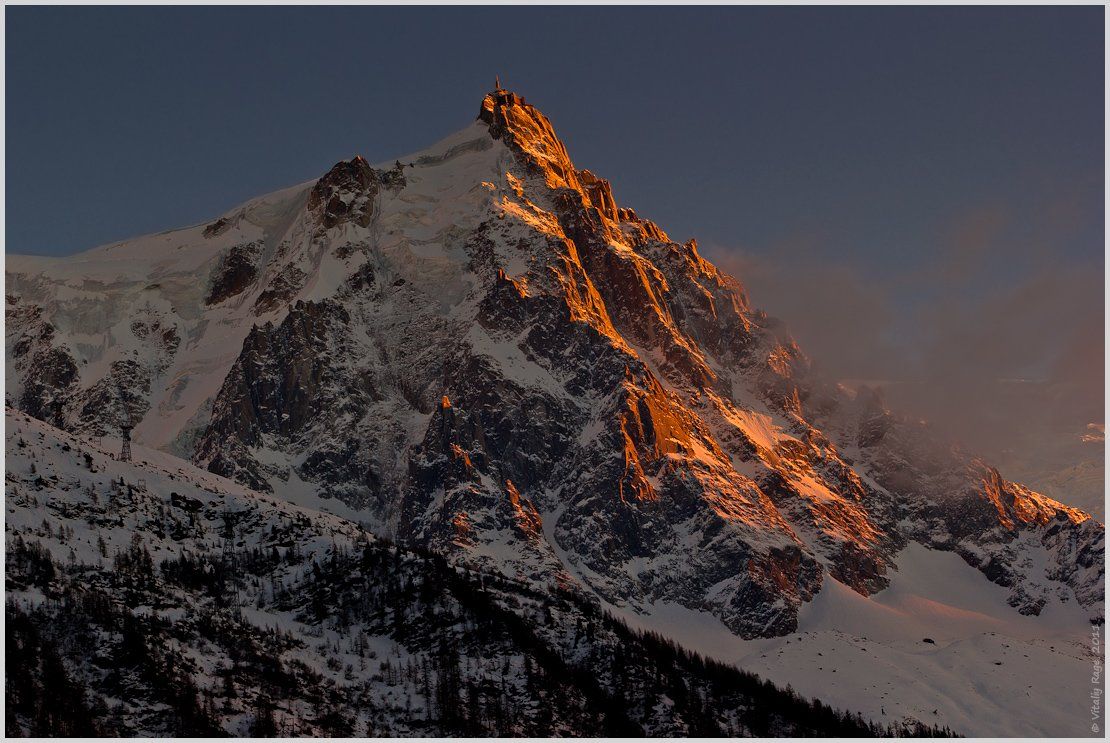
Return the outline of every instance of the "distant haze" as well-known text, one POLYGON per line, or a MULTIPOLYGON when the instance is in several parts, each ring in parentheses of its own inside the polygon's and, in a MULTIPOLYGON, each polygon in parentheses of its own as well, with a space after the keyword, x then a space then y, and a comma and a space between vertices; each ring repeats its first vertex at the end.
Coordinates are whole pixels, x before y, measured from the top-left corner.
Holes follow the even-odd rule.
MULTIPOLYGON (((957 262, 974 249, 979 265, 964 269, 941 260, 928 272, 914 270, 877 279, 863 266, 804 247, 786 248, 772 256, 737 255, 737 251, 718 248, 707 251, 724 268, 742 279, 754 304, 783 319, 816 367, 831 379, 881 388, 890 407, 928 421, 945 435, 1000 467, 1004 474, 1103 516, 1102 481, 1060 484, 1061 473, 1078 466, 1103 469, 1104 337, 1102 272, 1053 262, 1051 235, 1047 235, 1023 256, 1012 242, 998 238, 990 244, 952 242, 938 247, 938 254, 957 262), (1033 264, 1018 274, 1022 279, 993 284, 987 274, 1000 264, 1021 261, 1033 264), (960 291, 971 284, 977 291, 960 291)), ((1022 215, 1023 230, 1037 218, 1022 215)))

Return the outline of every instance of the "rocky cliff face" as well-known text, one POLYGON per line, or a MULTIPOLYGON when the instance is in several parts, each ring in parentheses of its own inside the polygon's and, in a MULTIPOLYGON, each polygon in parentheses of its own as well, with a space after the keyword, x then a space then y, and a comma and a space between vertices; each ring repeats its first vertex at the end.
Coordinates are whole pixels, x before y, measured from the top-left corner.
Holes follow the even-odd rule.
POLYGON ((701 257, 694 241, 679 243, 617 201, 607 180, 575 167, 547 118, 514 93, 498 90, 484 97, 475 125, 391 167, 373 167, 360 158, 338 164, 319 181, 252 202, 210 224, 176 234, 154 263, 130 275, 57 276, 51 266, 9 267, 9 385, 21 410, 72 430, 92 432, 106 418, 84 414, 110 370, 127 374, 138 436, 256 489, 332 502, 392 536, 530 581, 578 586, 611 602, 635 607, 665 601, 712 613, 743 638, 793 631, 800 609, 830 576, 866 596, 890 584, 895 555, 910 541, 955 551, 992 581, 1012 588, 1012 605, 1036 615, 1049 600, 1076 601, 1101 616, 1103 527, 1084 514, 1033 493, 891 413, 868 391, 852 394, 812 377, 805 357, 772 318, 750 308, 740 285, 701 257), (73 327, 77 309, 61 290, 77 283, 105 319, 90 328, 73 327), (144 326, 123 344, 119 319, 142 300, 150 305, 144 326), (184 278, 199 271, 208 277, 203 287, 184 278))

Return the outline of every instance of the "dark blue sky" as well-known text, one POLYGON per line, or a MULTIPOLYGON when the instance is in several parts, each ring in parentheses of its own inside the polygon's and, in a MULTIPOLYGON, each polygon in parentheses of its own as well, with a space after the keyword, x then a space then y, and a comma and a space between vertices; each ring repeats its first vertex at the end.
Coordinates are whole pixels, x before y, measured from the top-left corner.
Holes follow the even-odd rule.
POLYGON ((7 250, 62 255, 126 237, 204 221, 255 195, 317 177, 336 161, 358 153, 379 162, 425 146, 471 121, 495 74, 550 116, 576 163, 612 180, 617 201, 657 221, 676 239, 698 237, 704 251, 741 276, 758 304, 788 319, 811 353, 842 375, 943 375, 973 367, 983 378, 1029 375, 1048 379, 1082 355, 1101 396, 1103 210, 1103 21, 1101 8, 404 8, 9 8, 7 12, 7 250))
POLYGON ((656 9, 96 8, 8 8, 7 39, 7 244, 11 252, 68 253, 120 238, 204 220, 252 196, 316 176, 355 152, 379 161, 423 146, 470 121, 495 72, 552 118, 576 162, 612 179, 619 200, 649 214, 677 236, 761 253, 781 242, 822 241, 865 256, 874 267, 926 261, 971 206, 988 205, 1024 215, 1052 200, 1068 199, 1083 227, 1056 248, 1087 260, 1101 255, 1103 84, 1101 9, 860 9, 782 8, 656 9))

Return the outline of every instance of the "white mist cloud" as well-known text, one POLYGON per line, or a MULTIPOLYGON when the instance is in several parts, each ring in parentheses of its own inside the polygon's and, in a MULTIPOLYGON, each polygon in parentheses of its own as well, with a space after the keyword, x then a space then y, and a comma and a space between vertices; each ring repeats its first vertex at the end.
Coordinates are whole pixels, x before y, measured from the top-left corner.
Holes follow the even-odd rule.
POLYGON ((1053 470, 1103 456, 1081 441, 1089 423, 1103 423, 1103 269, 1053 261, 1051 248, 1060 210, 1054 209, 1020 240, 1007 239, 1016 220, 999 207, 970 211, 956 223, 928 266, 879 277, 856 259, 835 258, 814 239, 776 246, 772 254, 706 246, 707 255, 744 284, 754 305, 784 320, 815 366, 830 378, 887 381, 887 402, 902 411, 931 421, 944 434, 1018 474, 1030 475, 1037 467, 1053 470))

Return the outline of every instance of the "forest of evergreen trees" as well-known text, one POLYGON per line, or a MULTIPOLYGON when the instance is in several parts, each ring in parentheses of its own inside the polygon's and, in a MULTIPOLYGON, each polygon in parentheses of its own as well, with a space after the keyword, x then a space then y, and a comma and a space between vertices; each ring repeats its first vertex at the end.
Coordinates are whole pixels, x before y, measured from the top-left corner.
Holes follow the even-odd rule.
POLYGON ((883 726, 810 700, 730 666, 692 653, 657 635, 635 631, 579 595, 557 588, 542 592, 496 576, 461 570, 437 555, 411 552, 379 540, 346 549, 334 545, 320 561, 302 554, 296 546, 233 548, 155 561, 139 537, 100 566, 56 562, 35 540, 9 539, 7 559, 9 590, 41 592, 45 601, 7 601, 7 735, 352 735, 815 736, 951 735, 950 731, 913 724, 883 726))

